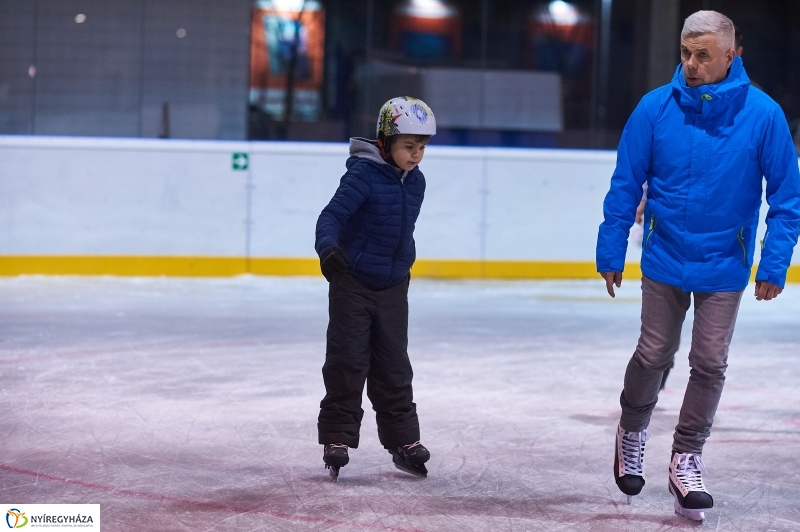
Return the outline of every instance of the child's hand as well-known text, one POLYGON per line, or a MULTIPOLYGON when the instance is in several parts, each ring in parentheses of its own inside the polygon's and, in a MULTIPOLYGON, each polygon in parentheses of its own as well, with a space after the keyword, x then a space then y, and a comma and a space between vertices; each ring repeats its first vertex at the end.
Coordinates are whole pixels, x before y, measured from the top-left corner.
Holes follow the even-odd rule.
POLYGON ((341 248, 334 246, 324 251, 320 256, 320 262, 322 273, 330 283, 334 277, 345 274, 350 265, 350 262, 346 254, 341 248))

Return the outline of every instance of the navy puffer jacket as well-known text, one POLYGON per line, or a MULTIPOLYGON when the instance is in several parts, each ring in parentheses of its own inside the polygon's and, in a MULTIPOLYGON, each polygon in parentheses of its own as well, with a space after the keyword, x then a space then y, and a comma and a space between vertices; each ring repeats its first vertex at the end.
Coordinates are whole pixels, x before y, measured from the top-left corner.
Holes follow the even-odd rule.
POLYGON ((341 179, 340 184, 329 204, 324 208, 317 221, 315 250, 321 255, 332 246, 338 246, 346 252, 351 262, 350 273, 369 289, 380 290, 394 286, 405 280, 416 257, 413 233, 424 195, 425 179, 418 167, 402 173, 382 159, 376 143, 365 139, 353 138, 350 142, 350 156, 346 163, 347 171, 341 179))

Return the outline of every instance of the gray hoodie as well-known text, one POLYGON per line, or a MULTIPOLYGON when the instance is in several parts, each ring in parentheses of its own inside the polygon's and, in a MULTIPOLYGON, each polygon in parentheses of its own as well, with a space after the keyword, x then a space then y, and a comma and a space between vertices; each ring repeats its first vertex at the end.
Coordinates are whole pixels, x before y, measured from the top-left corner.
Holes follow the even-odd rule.
MULTIPOLYGON (((350 143, 349 148, 350 152, 350 156, 367 159, 379 164, 389 164, 382 158, 376 141, 358 137, 350 138, 350 143)), ((402 172, 401 181, 402 183, 409 172, 394 168, 402 172)))

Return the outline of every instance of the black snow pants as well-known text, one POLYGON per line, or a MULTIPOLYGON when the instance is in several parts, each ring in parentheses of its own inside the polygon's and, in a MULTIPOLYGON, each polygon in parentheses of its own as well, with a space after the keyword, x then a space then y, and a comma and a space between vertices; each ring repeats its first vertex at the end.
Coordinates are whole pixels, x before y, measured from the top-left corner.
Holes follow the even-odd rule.
POLYGON ((329 287, 329 324, 327 332, 326 359, 322 369, 326 393, 321 403, 318 421, 319 444, 342 443, 352 448, 358 448, 360 426, 364 412, 361 405, 364 386, 366 381, 368 396, 376 413, 379 440, 384 447, 391 448, 415 442, 420 438, 418 421, 412 390, 412 370, 407 352, 408 338, 408 279, 396 286, 380 291, 373 291, 363 286, 349 275, 339 275, 334 278, 329 287))

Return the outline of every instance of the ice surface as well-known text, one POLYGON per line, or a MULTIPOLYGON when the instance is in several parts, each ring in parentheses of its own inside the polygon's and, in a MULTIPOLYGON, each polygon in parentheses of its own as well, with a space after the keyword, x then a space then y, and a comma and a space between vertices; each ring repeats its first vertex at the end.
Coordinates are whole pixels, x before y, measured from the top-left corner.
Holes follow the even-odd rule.
MULTIPOLYGON (((602 282, 445 282, 413 279, 411 286, 410 353, 415 371, 415 391, 424 443, 433 453, 427 480, 399 473, 379 443, 367 398, 361 445, 334 485, 324 468, 316 438, 316 414, 324 391, 321 378, 327 310, 326 285, 321 279, 244 277, 229 279, 137 279, 90 277, 20 277, 0 280, 0 439, 0 501, 7 503, 100 503, 103 531, 263 531, 296 530, 434 531, 535 530, 649 531, 692 528, 674 515, 666 480, 671 438, 688 373, 688 322, 678 362, 652 419, 645 488, 629 507, 612 480, 613 443, 623 371, 637 339, 640 307, 637 281, 626 280, 615 301, 606 296, 602 282)), ((707 515, 705 528, 716 530, 800 530, 800 286, 792 285, 774 302, 756 302, 748 287, 730 354, 727 384, 704 458, 710 472, 705 481, 717 504, 707 515)))

